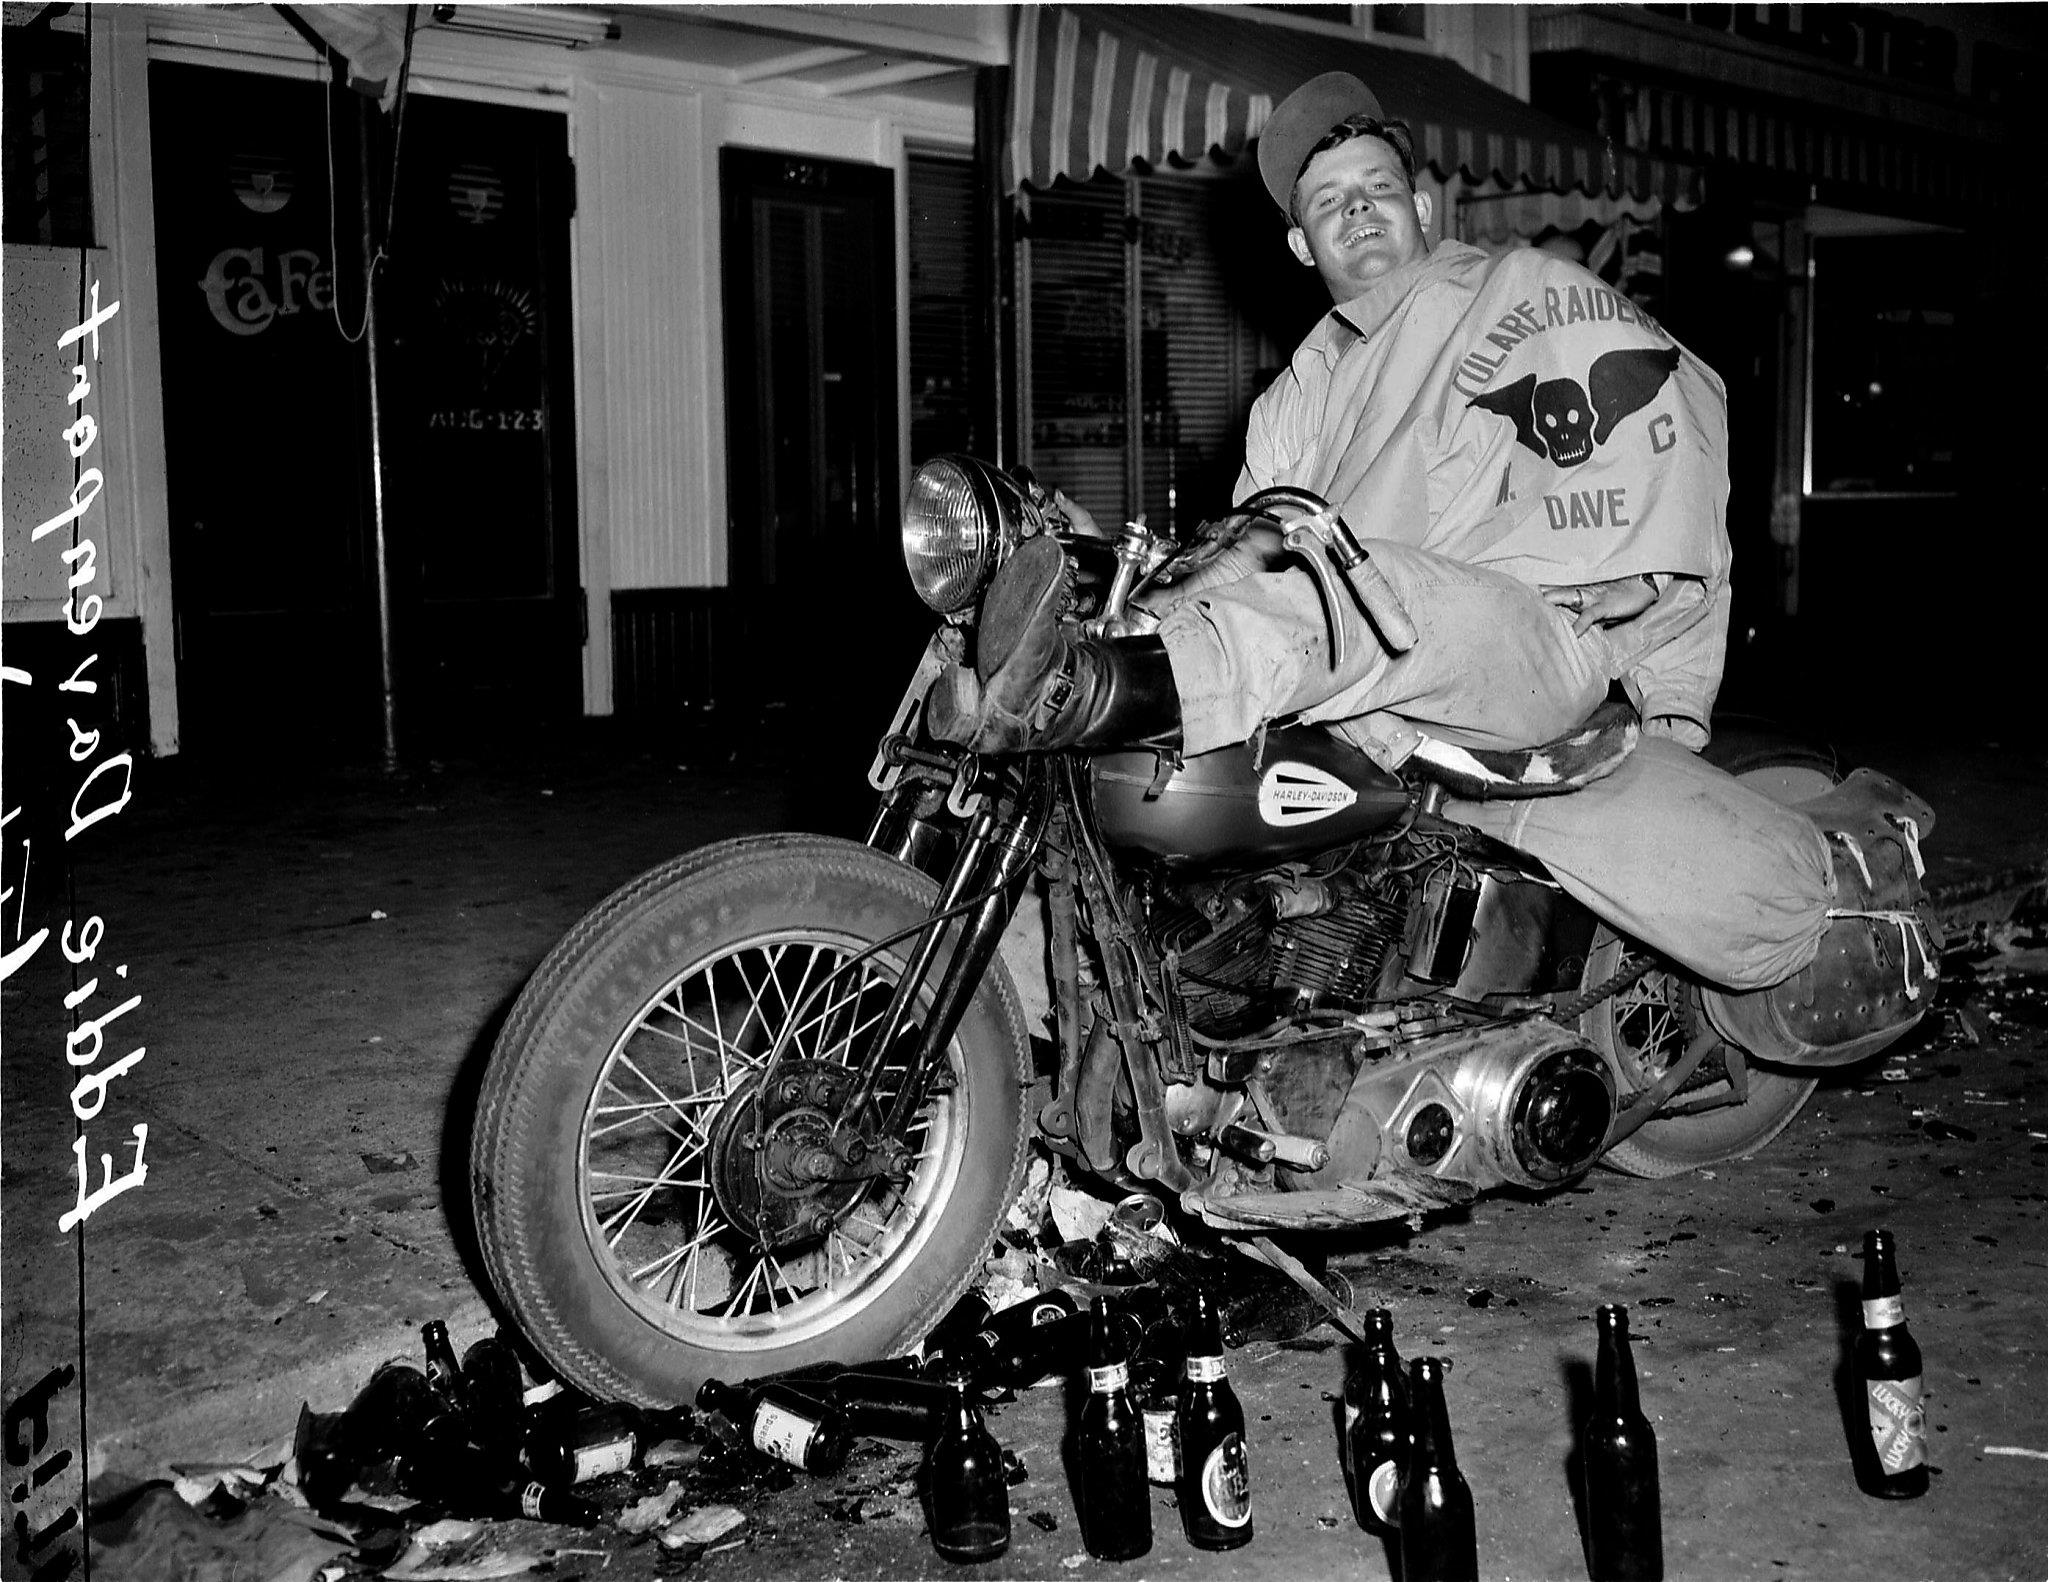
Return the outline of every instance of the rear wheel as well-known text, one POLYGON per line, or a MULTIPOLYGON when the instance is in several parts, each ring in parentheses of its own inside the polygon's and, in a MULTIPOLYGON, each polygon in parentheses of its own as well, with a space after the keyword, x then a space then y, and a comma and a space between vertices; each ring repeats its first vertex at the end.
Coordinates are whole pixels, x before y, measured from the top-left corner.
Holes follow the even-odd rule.
MULTIPOLYGON (((1601 1163, 1641 1178, 1663 1178, 1749 1154, 1769 1143, 1794 1119, 1817 1086, 1817 1077, 1735 1056, 1722 1044, 1710 1050, 1694 1073, 1667 1104, 1683 1113, 1662 1113, 1605 1153, 1601 1163)), ((1579 1030, 1604 1054, 1610 1056, 1625 1080, 1622 1101, 1660 1079, 1705 1024, 1698 986, 1653 957, 1648 971, 1582 1015, 1579 1030)), ((1707 755, 1744 782, 1780 802, 1795 806, 1831 788, 1839 779, 1829 756, 1805 748, 1743 743, 1730 752, 1707 755)), ((1642 963, 1650 953, 1601 925, 1590 952, 1583 982, 1590 988, 1642 963)))
MULTIPOLYGON (((1007 972, 997 961, 968 1006, 932 1090, 901 1133, 909 1167, 895 1178, 817 1172, 827 1144, 903 968, 908 940, 860 958, 870 944, 920 923, 936 889, 926 876, 862 846, 820 838, 776 836, 724 843, 652 871, 599 905, 548 957, 516 1004, 485 1073, 472 1157, 479 1239, 493 1283, 530 1341, 568 1381, 596 1396, 658 1406, 689 1400, 704 1379, 752 1377, 818 1361, 863 1362, 909 1347, 947 1308, 977 1269, 1020 1182, 1024 1158, 1025 1032, 1007 972), (773 1084, 761 1074, 781 1040, 773 1084)), ((892 1045, 860 1129, 881 1147, 880 1115, 904 1081, 908 1037, 892 1045)))

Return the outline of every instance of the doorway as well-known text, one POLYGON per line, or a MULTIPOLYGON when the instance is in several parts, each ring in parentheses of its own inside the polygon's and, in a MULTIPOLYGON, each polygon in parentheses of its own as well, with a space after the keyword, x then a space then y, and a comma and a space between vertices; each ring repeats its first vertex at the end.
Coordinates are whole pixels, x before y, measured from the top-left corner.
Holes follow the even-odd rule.
POLYGON ((863 727, 876 712, 885 720, 929 627, 903 573, 898 537, 898 391, 895 314, 894 173, 878 167, 728 148, 721 155, 727 403, 730 580, 755 702, 819 704, 834 718, 850 703, 863 727))
POLYGON ((181 719, 188 751, 366 757, 380 745, 381 683, 364 322, 359 117, 366 117, 376 230, 395 215, 378 297, 397 708, 403 742, 418 750, 471 730, 574 715, 581 704, 581 600, 577 572, 568 275, 569 173, 562 116, 415 96, 408 104, 399 164, 390 159, 391 120, 357 95, 328 86, 180 64, 150 66, 167 467, 181 719))

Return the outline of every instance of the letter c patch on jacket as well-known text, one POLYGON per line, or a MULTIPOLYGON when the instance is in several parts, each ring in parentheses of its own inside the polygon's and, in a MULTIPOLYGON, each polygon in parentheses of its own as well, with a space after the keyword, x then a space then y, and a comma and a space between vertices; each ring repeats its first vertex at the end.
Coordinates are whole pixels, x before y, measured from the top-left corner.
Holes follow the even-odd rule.
POLYGON ((1531 373, 1503 387, 1474 396, 1468 404, 1510 419, 1515 425, 1517 442, 1560 467, 1575 467, 1589 459, 1596 447, 1606 442, 1620 422, 1651 402, 1679 363, 1680 350, 1673 346, 1660 349, 1634 348, 1611 350, 1592 362, 1584 388, 1572 377, 1541 380, 1531 373))

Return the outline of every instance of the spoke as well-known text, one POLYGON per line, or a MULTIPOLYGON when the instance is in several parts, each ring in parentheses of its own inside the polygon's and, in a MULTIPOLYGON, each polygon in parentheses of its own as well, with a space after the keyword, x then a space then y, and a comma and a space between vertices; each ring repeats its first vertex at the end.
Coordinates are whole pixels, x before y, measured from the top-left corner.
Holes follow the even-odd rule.
POLYGON ((763 1273, 761 1263, 757 1260, 753 1268, 719 1314, 720 1318, 732 1318, 735 1308, 741 1305, 748 1297, 763 1273))
POLYGON ((801 1004, 812 974, 816 969, 820 954, 820 947, 812 945, 802 974, 797 983, 793 993, 783 992, 783 1015, 786 1022, 792 1014, 796 1006, 801 1004))
POLYGON ((633 1100, 623 1089, 615 1078, 608 1079, 607 1086, 621 1102, 600 1107, 599 1113, 646 1114, 656 1110, 667 1110, 688 1127, 700 1142, 708 1139, 708 1125, 685 1109, 685 1105, 712 1106, 723 1102, 724 1094, 708 1094, 696 1089, 680 1098, 669 1095, 628 1056, 622 1052, 615 1063, 645 1085, 655 1097, 652 1102, 633 1100))
POLYGON ((728 1044, 724 1033, 721 1004, 716 987, 715 976, 718 962, 714 961, 705 968, 705 985, 713 1017, 715 1046, 720 1064, 720 1079, 722 1090, 731 1092, 732 1082, 728 1059, 728 1044))
POLYGON ((802 1294, 789 1279, 787 1273, 771 1254, 763 1253, 763 1265, 767 1272, 763 1287, 768 1299, 771 1316, 776 1307, 774 1288, 778 1279, 789 1295, 789 1301, 791 1306, 802 1299, 802 1294))
POLYGON ((630 1271, 628 1277, 633 1283, 652 1282, 658 1270, 677 1266, 707 1239, 713 1233, 705 1230, 691 1240, 665 1252, 659 1257, 630 1271))
MULTIPOLYGON (((749 1023, 759 1015, 764 1033, 768 1031, 768 1023, 763 1002, 766 987, 757 988, 742 964, 739 956, 728 958, 748 997, 749 1003, 747 1016, 743 1018, 736 1037, 744 1038, 749 1023)), ((772 972, 767 981, 772 981, 772 972)))
POLYGON ((856 1004, 866 987, 864 983, 850 986, 843 985, 833 991, 833 998, 816 1013, 791 1030, 790 1042, 793 1046, 798 1044, 806 1033, 815 1027, 829 1027, 830 1021, 848 1004, 856 1004))
MULTIPOLYGON (((704 1254, 700 1250, 698 1255, 690 1260, 688 1279, 683 1305, 694 1313, 698 1274, 703 1262, 704 1254)), ((697 1225, 698 1233, 691 1245, 701 1246, 706 1239, 705 1221, 710 1199, 708 1192, 699 1201, 697 1225)))
MULTIPOLYGON (((615 1248, 639 1212, 662 1186, 682 1184, 674 1180, 674 1174, 683 1157, 684 1150, 679 1148, 671 1152, 653 1184, 644 1186, 619 1208, 611 1220, 601 1221, 600 1228, 606 1235, 608 1244, 615 1248)), ((602 1176, 613 1179, 632 1179, 615 1173, 590 1167, 586 1153, 586 1179, 602 1176)), ((592 1191, 593 1205, 597 1194, 592 1191)))
POLYGON ((856 1025, 849 1028, 839 1042, 838 1048, 842 1055, 850 1056, 852 1043, 856 1036, 881 1022, 887 1013, 888 1005, 885 1000, 873 1015, 856 1025))

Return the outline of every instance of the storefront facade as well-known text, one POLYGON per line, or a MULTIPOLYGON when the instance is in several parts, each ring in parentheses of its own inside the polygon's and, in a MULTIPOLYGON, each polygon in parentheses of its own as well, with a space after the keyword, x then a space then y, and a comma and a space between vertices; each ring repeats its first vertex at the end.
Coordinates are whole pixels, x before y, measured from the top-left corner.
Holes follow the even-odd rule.
POLYGON ((1666 225, 1666 322, 1719 369, 1731 388, 1737 611, 1731 678, 1765 703, 1791 676, 1851 701, 1939 695, 1945 645, 1928 637, 1970 611, 1964 670, 1976 670, 2025 619, 2006 589, 1984 575, 1983 552, 2040 506, 2026 460, 2034 400, 2015 376, 2009 343, 2041 279, 2040 179, 2018 141, 2016 114, 2048 77, 2048 34, 2020 7, 1650 5, 1645 7, 1536 7, 1530 20, 1533 100, 1696 176, 1704 202, 1666 225))
MULTIPOLYGON (((749 681, 741 649, 789 631, 854 562, 893 561, 894 514, 915 428, 909 383, 912 167, 969 168, 977 76, 1008 58, 1008 16, 998 7, 656 8, 420 8, 407 56, 400 8, 305 7, 322 24, 368 14, 405 65, 403 104, 388 71, 364 93, 328 85, 351 68, 270 8, 88 7, 8 34, 10 82, 38 92, 36 117, 9 117, 7 632, 9 666, 39 672, 64 654, 67 562, 28 530, 65 502, 77 469, 47 417, 64 410, 71 363, 54 346, 87 287, 118 303, 87 403, 103 439, 90 522, 110 730, 156 753, 305 742, 353 755, 376 750, 384 656, 390 655, 401 732, 715 704, 722 680, 749 681), (365 226, 386 253, 377 268, 381 466, 373 465, 364 325, 365 226)), ((10 737, 47 701, 12 695, 10 737)))

